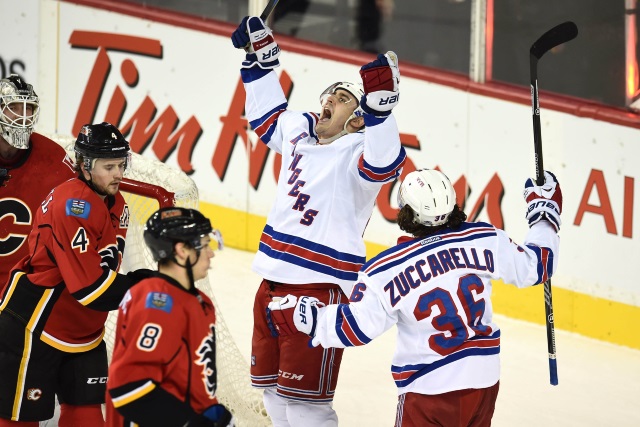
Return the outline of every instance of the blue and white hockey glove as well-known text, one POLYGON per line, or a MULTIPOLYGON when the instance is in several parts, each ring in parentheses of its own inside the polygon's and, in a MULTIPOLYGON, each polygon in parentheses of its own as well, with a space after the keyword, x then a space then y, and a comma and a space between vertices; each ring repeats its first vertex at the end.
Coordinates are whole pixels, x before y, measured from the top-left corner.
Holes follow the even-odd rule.
POLYGON ((523 195, 527 204, 526 218, 530 227, 544 218, 551 223, 558 232, 562 223, 560 217, 562 210, 562 204, 563 200, 560 186, 554 174, 550 172, 544 171, 545 183, 541 186, 537 186, 534 179, 529 178, 525 183, 525 187, 523 195))
POLYGON ((297 330, 306 334, 313 338, 315 335, 319 310, 326 305, 316 298, 307 296, 301 296, 295 307, 293 318, 294 324, 297 330))
POLYGON ((267 323, 273 337, 291 335, 297 333, 295 325, 293 321, 293 310, 296 306, 297 301, 297 297, 290 294, 284 297, 274 297, 272 301, 268 305, 266 311, 267 323))
POLYGON ((271 69, 279 66, 279 62, 280 48, 273 37, 272 32, 259 17, 252 16, 243 18, 239 26, 233 33, 231 39, 235 48, 247 50, 246 60, 242 63, 243 68, 249 68, 256 65, 264 69, 271 69))
POLYGON ((390 114, 392 109, 399 103, 399 80, 400 76, 397 56, 393 51, 389 51, 385 54, 379 54, 377 59, 361 67, 360 72, 365 94, 361 101, 361 106, 366 113, 378 116, 386 116, 390 114))

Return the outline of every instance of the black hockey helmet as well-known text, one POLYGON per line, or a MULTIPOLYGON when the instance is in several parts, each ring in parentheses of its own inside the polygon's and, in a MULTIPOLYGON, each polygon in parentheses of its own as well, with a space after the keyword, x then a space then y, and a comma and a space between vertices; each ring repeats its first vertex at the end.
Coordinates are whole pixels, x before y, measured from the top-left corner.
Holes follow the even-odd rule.
POLYGON ((111 124, 106 122, 91 125, 89 124, 83 126, 78 136, 74 146, 74 150, 77 158, 81 155, 84 161, 86 171, 91 169, 91 160, 101 158, 127 158, 127 164, 130 156, 130 147, 129 143, 117 128, 111 124))
POLYGON ((202 248, 201 242, 201 238, 213 233, 213 239, 217 241, 220 247, 221 240, 217 231, 212 228, 210 220, 203 215, 198 211, 194 209, 178 207, 170 207, 166 208, 162 208, 152 214, 146 223, 143 235, 146 244, 150 249, 155 261, 170 259, 174 259, 174 247, 175 243, 182 242, 187 244, 199 252, 202 248))

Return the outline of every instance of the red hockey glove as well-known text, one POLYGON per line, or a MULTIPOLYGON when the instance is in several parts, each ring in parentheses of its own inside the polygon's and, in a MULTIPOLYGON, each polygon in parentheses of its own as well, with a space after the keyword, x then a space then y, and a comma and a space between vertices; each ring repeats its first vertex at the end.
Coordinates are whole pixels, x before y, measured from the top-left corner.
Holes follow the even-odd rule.
POLYGON ((364 88, 365 95, 363 101, 361 101, 362 107, 367 113, 379 116, 389 115, 391 111, 399 102, 399 72, 397 55, 393 51, 389 51, 385 54, 379 54, 376 60, 369 63, 361 67, 360 73, 364 88))
POLYGON ((297 333, 296 327, 293 320, 293 310, 296 306, 297 301, 297 297, 290 294, 284 297, 274 297, 266 309, 267 323, 273 337, 291 335, 297 333))

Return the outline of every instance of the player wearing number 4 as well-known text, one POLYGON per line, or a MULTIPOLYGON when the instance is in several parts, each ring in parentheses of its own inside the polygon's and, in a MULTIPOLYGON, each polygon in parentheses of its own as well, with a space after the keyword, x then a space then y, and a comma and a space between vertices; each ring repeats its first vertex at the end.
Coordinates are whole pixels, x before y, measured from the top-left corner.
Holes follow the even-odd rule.
POLYGON ((245 114, 261 141, 282 157, 276 200, 269 214, 252 268, 264 278, 255 297, 251 369, 252 386, 264 389, 264 402, 274 426, 336 426, 337 418, 332 406, 343 349, 306 348, 304 335, 280 336, 265 317, 266 307, 272 300, 290 294, 312 294, 325 303, 345 302, 360 268, 365 263, 365 247, 362 236, 373 210, 375 200, 382 186, 398 178, 406 157, 391 110, 399 103, 399 72, 396 55, 391 51, 362 67, 360 72, 363 83, 336 82, 320 94, 321 113, 290 111, 275 69, 279 64, 280 50, 271 33, 259 17, 246 17, 231 37, 235 48, 249 47, 240 72, 246 92, 245 114))
POLYGON ((350 304, 325 305, 314 298, 289 296, 270 305, 272 317, 285 324, 281 329, 294 327, 311 336, 313 345, 342 348, 366 344, 397 324, 397 346, 392 364, 392 374, 398 389, 396 427, 446 426, 451 427, 490 426, 499 387, 500 363, 500 329, 493 321, 491 300, 492 280, 501 279, 520 288, 542 283, 550 277, 557 264, 562 193, 554 175, 545 171, 545 184, 538 188, 530 178, 525 185, 526 215, 530 228, 522 246, 515 243, 503 231, 483 222, 465 222, 466 216, 456 204, 456 195, 448 178, 437 170, 420 170, 408 174, 402 183, 398 195, 399 212, 397 224, 413 237, 401 237, 396 246, 376 256, 364 265, 350 298, 350 304))
POLYGON ((55 187, 38 207, 33 227, 28 239, 29 253, 13 269, 0 294, 0 374, 0 426, 38 426, 38 422, 53 417, 56 394, 61 406, 59 427, 84 425, 99 426, 104 423, 101 408, 106 391, 107 363, 106 346, 102 338, 108 311, 115 310, 126 291, 145 274, 140 269, 125 276, 117 273, 121 263, 129 217, 128 207, 119 191, 119 184, 129 160, 129 144, 115 127, 107 123, 83 126, 75 144, 77 177, 55 187))
POLYGON ((220 234, 212 228, 210 221, 196 210, 174 207, 157 210, 147 221, 144 233, 144 239, 158 265, 158 271, 129 290, 120 304, 113 357, 109 373, 107 405, 107 427, 143 426, 192 427, 233 427, 235 422, 229 411, 216 400, 217 382, 215 328, 215 312, 212 300, 195 287, 195 281, 205 278, 214 254, 210 244, 215 242, 220 249, 222 244, 220 234))

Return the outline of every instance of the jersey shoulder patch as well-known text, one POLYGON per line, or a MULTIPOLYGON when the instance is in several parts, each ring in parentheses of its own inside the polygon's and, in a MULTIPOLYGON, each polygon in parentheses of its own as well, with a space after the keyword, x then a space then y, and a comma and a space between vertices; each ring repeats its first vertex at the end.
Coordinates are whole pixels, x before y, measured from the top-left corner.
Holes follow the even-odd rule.
POLYGON ((90 213, 91 207, 90 203, 84 200, 78 199, 67 199, 65 207, 65 211, 67 216, 74 216, 86 219, 88 218, 90 213))
POLYGON ((173 299, 170 294, 159 292, 148 292, 146 299, 145 308, 151 308, 156 309, 170 313, 172 310, 173 303, 173 299))

